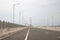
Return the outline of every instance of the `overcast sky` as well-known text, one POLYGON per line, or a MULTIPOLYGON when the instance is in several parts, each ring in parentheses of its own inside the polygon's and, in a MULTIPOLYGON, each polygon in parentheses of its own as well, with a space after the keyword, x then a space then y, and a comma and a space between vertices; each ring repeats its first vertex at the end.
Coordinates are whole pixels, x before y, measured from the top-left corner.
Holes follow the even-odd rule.
POLYGON ((25 24, 26 23, 26 24, 29 24, 29 17, 32 17, 32 23, 33 25, 52 25, 52 20, 54 25, 60 25, 60 0, 0 0, 0 20, 4 20, 8 22, 9 21, 9 22, 13 22, 13 4, 20 3, 20 5, 17 5, 15 6, 15 19, 14 20, 15 20, 15 23, 19 23, 19 14, 20 14, 20 21, 21 21, 20 24, 22 24, 22 23, 25 24), (22 18, 24 19, 22 20, 22 18), (23 22, 22 22, 23 21, 23 22))

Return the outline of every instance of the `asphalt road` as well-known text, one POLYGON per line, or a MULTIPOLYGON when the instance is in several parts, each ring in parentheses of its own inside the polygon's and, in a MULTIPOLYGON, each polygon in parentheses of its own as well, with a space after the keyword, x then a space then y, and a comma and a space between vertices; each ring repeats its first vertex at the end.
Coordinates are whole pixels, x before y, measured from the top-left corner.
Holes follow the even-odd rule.
POLYGON ((24 29, 20 31, 19 31, 12 35, 6 38, 2 39, 3 40, 24 40, 27 32, 28 30, 28 28, 24 29))
POLYGON ((30 27, 31 28, 27 28, 21 31, 19 31, 16 33, 4 39, 1 40, 60 40, 60 32, 54 31, 45 30, 43 29, 30 27))

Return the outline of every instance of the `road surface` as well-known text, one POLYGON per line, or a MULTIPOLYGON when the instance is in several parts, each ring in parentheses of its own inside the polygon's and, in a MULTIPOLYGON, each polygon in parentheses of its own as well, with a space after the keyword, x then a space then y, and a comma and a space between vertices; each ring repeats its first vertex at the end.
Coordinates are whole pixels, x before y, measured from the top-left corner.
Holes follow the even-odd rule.
POLYGON ((60 40, 60 32, 54 31, 45 30, 43 29, 30 27, 31 28, 27 28, 21 31, 19 31, 12 35, 4 39, 1 40, 60 40))

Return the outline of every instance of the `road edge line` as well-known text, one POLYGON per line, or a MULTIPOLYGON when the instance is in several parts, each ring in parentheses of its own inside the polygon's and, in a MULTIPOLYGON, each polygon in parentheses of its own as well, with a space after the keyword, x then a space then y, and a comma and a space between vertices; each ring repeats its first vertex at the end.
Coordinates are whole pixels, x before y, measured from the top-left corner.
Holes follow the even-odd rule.
POLYGON ((29 28, 25 38, 25 40, 27 40, 29 34, 30 28, 29 28))

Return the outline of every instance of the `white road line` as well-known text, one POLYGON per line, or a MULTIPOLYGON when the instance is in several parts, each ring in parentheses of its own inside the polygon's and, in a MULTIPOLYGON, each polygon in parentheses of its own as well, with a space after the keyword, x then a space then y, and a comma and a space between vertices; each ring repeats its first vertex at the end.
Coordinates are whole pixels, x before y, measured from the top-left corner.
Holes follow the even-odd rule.
POLYGON ((27 40, 29 34, 30 28, 29 28, 25 38, 25 40, 27 40))

